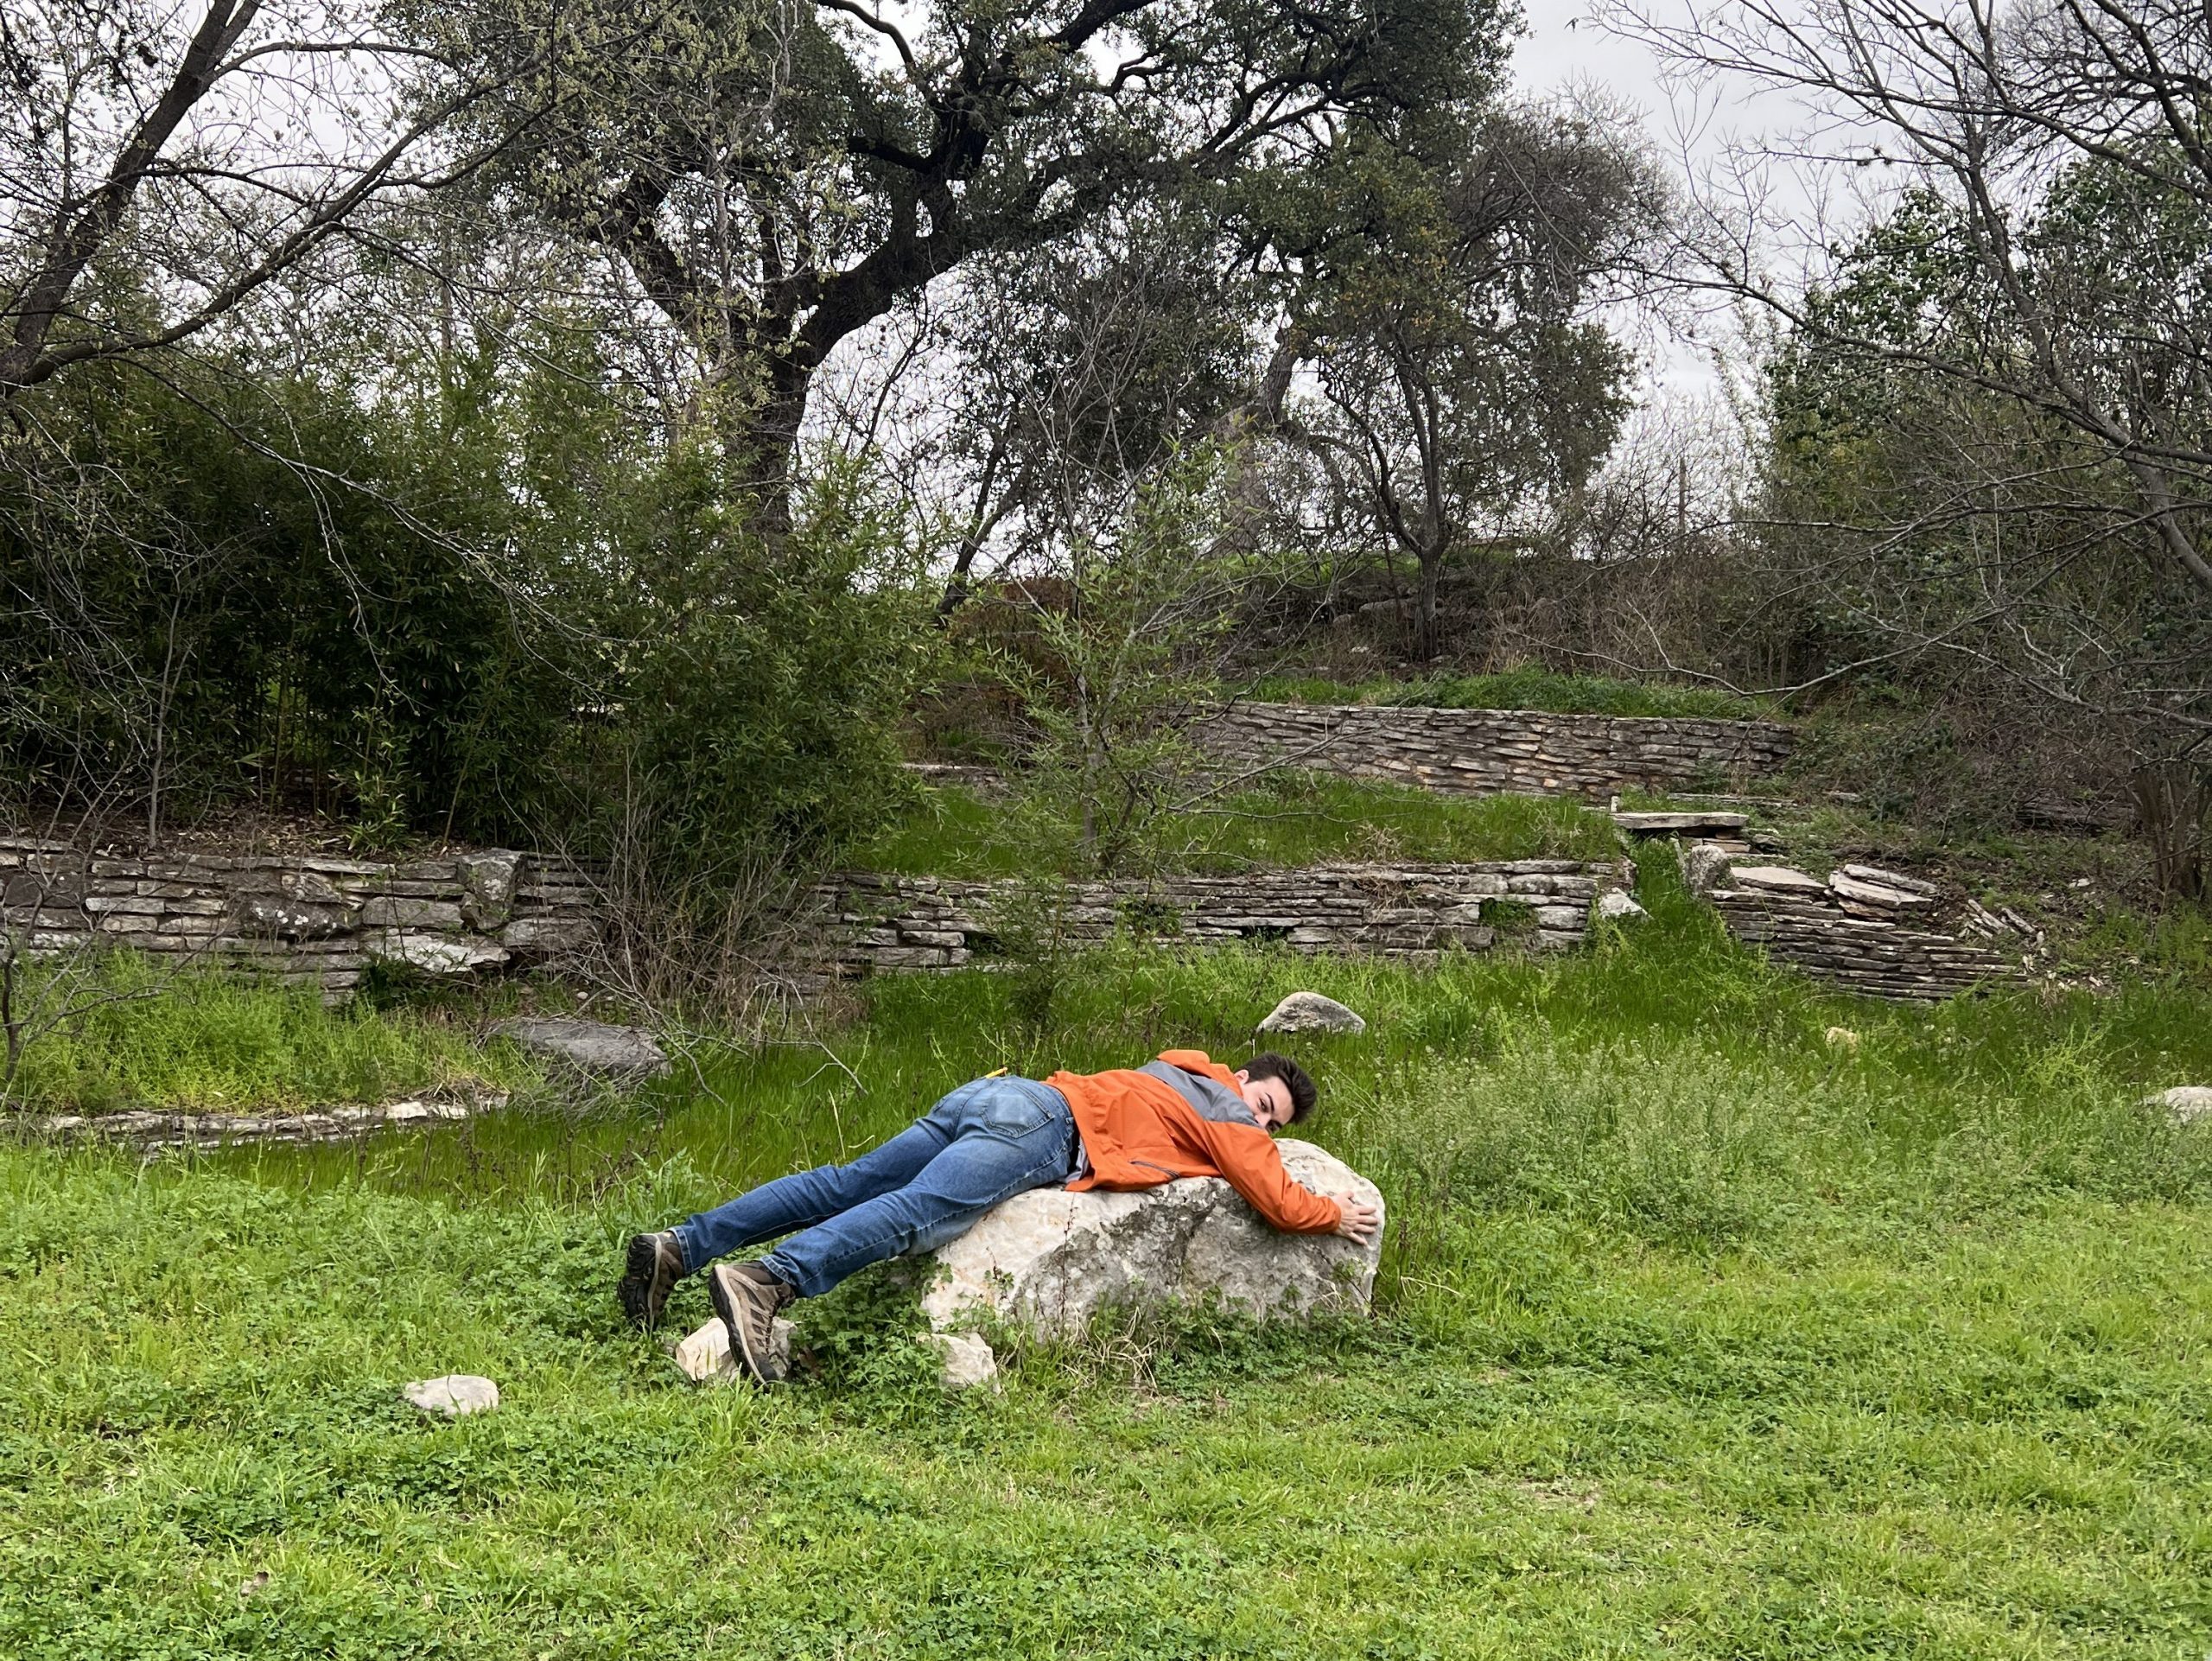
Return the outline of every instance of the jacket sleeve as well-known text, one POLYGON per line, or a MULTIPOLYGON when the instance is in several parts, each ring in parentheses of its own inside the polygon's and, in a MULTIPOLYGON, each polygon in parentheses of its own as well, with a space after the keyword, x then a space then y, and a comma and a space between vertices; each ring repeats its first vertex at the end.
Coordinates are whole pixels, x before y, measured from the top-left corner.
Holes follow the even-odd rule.
POLYGON ((1230 1184, 1272 1226, 1287 1232, 1327 1233, 1337 1228, 1342 1212, 1336 1200, 1315 1194, 1289 1177, 1273 1138, 1255 1126, 1196 1121, 1213 1163, 1230 1184))

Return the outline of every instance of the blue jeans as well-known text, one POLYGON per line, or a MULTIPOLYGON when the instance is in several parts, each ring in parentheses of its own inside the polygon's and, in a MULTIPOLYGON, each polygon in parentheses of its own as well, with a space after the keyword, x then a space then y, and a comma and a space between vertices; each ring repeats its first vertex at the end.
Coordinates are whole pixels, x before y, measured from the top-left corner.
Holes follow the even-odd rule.
POLYGON ((690 1272, 741 1247, 791 1234, 763 1263, 805 1296, 818 1295, 862 1267, 891 1257, 923 1253, 963 1234, 982 1213, 1014 1194, 1066 1181, 1076 1169, 1080 1143, 1070 1105, 1059 1091, 1036 1081, 1005 1076, 973 1081, 944 1096, 923 1119, 848 1165, 820 1167, 774 1180, 674 1229, 690 1272))

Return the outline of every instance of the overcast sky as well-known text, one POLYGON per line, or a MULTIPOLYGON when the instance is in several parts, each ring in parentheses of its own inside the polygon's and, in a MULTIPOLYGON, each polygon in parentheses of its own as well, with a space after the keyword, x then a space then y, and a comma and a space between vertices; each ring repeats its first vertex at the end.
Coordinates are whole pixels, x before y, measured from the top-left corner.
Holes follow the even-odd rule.
MULTIPOLYGON (((1545 98, 1576 91, 1596 91, 1641 114, 1650 137, 1662 156, 1675 157, 1686 140, 1701 147, 1716 141, 1712 123, 1700 120, 1694 101, 1670 92, 1662 83, 1659 63, 1644 45, 1610 34, 1589 22, 1580 4, 1531 5, 1526 31, 1513 59, 1516 81, 1526 94, 1545 98)), ((1659 334, 1641 342, 1648 354, 1646 396, 1702 395, 1715 388, 1716 379, 1708 360, 1693 345, 1659 334)))
MULTIPOLYGON (((1535 98, 1590 91, 1637 114, 1657 155, 1672 169, 1726 175, 1739 168, 1738 153, 1760 152, 1754 173, 1762 182, 1761 212, 1769 220, 1772 256, 1779 268, 1796 266, 1804 251, 1827 245, 1837 232, 1879 210, 1905 177, 1904 171, 1842 169, 1804 153, 1803 146, 1825 157, 1856 153, 1879 136, 1789 92, 1740 78, 1726 84, 1669 82, 1656 55, 1643 43, 1611 32, 1589 19, 1590 0, 1547 5, 1530 4, 1525 33, 1514 58, 1516 79, 1523 92, 1535 98)), ((1649 391, 1702 395, 1714 389, 1718 379, 1706 354, 1686 342, 1654 338, 1640 341, 1649 353, 1649 391)), ((1671 4, 1685 21, 1717 0, 1644 0, 1649 10, 1664 16, 1671 4)))

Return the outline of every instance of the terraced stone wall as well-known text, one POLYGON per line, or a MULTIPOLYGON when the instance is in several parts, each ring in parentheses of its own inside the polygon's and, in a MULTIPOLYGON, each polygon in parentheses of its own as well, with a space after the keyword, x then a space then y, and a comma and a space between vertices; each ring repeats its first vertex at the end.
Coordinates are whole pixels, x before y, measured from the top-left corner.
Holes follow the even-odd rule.
POLYGON ((1319 706, 1243 702, 1221 712, 1199 731, 1200 741, 1217 754, 1460 793, 1530 793, 1601 798, 1629 788, 1680 789, 1745 781, 1778 772, 1791 753, 1792 733, 1780 723, 1740 720, 1615 716, 1392 706, 1319 706))
POLYGON ((1709 896, 1730 932, 1743 942, 1763 948, 1777 962, 1790 964, 1837 987, 1896 1002, 1936 1002, 1986 986, 2018 982, 2019 967, 1979 945, 1931 930, 1849 915, 1828 906, 1769 894, 1723 889, 1709 896))
POLYGON ((1731 934, 1773 958, 1843 989, 1897 1002, 1935 1002, 1989 986, 2018 983, 2024 972, 2020 960, 2000 954, 1988 937, 1972 939, 1951 928, 1978 932, 1977 917, 2005 926, 1951 885, 1866 866, 1843 865, 1824 879, 1790 867, 1758 862, 1742 844, 1704 841, 1679 850, 1686 885, 1711 901, 1731 934))
MULTIPOLYGON (((92 856, 60 843, 0 837, 0 921, 34 951, 62 951, 104 941, 182 965, 242 968, 342 995, 378 963, 435 976, 557 964, 602 936, 595 873, 581 865, 502 850, 406 862, 197 852, 163 856, 92 856)), ((1428 962, 1446 950, 1487 951, 1508 942, 1557 951, 1582 942, 1597 895, 1633 884, 1629 862, 1527 860, 1445 865, 1342 865, 1221 876, 1181 876, 1077 883, 1054 896, 1051 925, 1070 945, 1099 944, 1118 931, 1166 943, 1280 942, 1301 951, 1366 953, 1428 962)), ((1007 955, 1015 927, 1039 920, 1037 895, 1020 884, 860 873, 819 885, 792 968, 801 980, 951 969, 1007 955)))
MULTIPOLYGON (((1341 865, 1220 876, 1164 877, 1071 884, 1050 919, 1062 939, 1078 945, 1102 942, 1120 930, 1157 941, 1216 945, 1241 940, 1277 942, 1306 952, 1342 951, 1430 961, 1446 948, 1486 951, 1507 939, 1550 951, 1578 945, 1587 933, 1591 905, 1601 892, 1630 887, 1635 872, 1627 862, 1522 861, 1434 865, 1341 865)), ((845 978, 877 973, 949 971, 1006 953, 1009 928, 1033 921, 1037 900, 1017 883, 851 874, 819 886, 815 894, 825 918, 818 931, 820 971, 845 978)))
POLYGON ((175 963, 252 968, 289 983, 310 982, 334 994, 353 987, 371 964, 380 961, 425 974, 460 974, 507 966, 551 964, 601 936, 594 873, 582 865, 504 850, 408 862, 211 852, 105 857, 60 842, 0 837, 0 924, 17 932, 32 951, 61 951, 105 939, 175 963))

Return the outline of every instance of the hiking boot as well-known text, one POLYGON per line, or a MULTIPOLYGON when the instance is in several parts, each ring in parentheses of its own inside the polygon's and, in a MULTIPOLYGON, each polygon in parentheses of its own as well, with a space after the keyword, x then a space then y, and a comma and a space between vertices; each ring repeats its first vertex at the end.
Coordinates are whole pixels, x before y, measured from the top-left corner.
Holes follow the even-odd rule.
POLYGON ((797 1295, 797 1289, 755 1261, 742 1263, 717 1265, 708 1276, 710 1301, 728 1333, 732 1358, 743 1374, 763 1384, 780 1383, 783 1369, 771 1356, 770 1346, 775 1318, 797 1295))
POLYGON ((658 1324, 671 1290, 686 1272, 683 1251, 671 1231, 632 1236, 628 1244, 625 1271, 616 1290, 622 1308, 632 1321, 649 1331, 658 1324))

